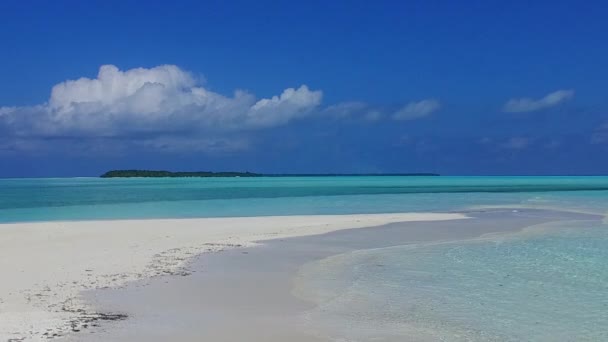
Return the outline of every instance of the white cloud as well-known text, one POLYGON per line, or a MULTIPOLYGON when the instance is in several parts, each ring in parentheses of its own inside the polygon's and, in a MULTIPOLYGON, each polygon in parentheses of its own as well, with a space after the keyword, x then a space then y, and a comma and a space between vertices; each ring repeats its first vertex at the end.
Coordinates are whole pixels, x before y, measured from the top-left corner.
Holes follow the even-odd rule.
POLYGON ((322 91, 311 91, 306 85, 285 89, 280 96, 257 100, 252 94, 237 90, 231 98, 211 91, 199 85, 197 80, 189 73, 173 65, 164 65, 152 68, 139 68, 122 71, 112 65, 104 65, 100 69, 96 79, 83 78, 63 82, 53 86, 48 103, 26 107, 0 107, 0 124, 8 127, 9 134, 25 136, 30 135, 59 136, 63 135, 108 136, 146 132, 168 132, 249 129, 281 125, 306 115, 321 103, 322 91))
POLYGON ((338 118, 346 118, 363 112, 369 108, 369 107, 365 102, 351 101, 349 102, 343 102, 333 105, 326 107, 323 112, 328 115, 338 118))
POLYGON ((306 85, 302 85, 299 89, 289 88, 285 90, 280 96, 275 96, 269 99, 261 99, 248 109, 246 113, 246 118, 245 123, 254 126, 272 126, 286 123, 292 119, 306 115, 313 108, 320 104, 322 96, 321 91, 310 91, 306 85))
MULTIPOLYGON (((67 113, 77 110, 77 106, 81 106, 80 111, 93 111, 103 108, 109 112, 126 112, 151 113, 160 111, 163 105, 170 107, 178 106, 179 97, 188 96, 195 87, 197 83, 190 74, 173 65, 164 65, 148 69, 142 68, 131 69, 123 72, 113 65, 105 65, 100 67, 97 78, 93 79, 84 78, 62 82, 52 88, 49 104, 50 109, 60 113, 67 113)), ((185 101, 195 101, 194 97, 185 101)))
POLYGON ((190 73, 174 65, 163 65, 155 67, 121 70, 111 64, 100 67, 97 77, 64 81, 52 87, 48 101, 36 105, 16 107, 0 107, 0 150, 9 153, 47 151, 53 146, 59 146, 64 150, 87 154, 107 149, 115 153, 134 147, 171 152, 186 151, 215 152, 219 153, 245 150, 251 147, 251 130, 280 126, 308 116, 327 117, 336 119, 370 122, 389 117, 399 120, 411 120, 427 116, 440 108, 438 100, 429 99, 410 103, 396 111, 362 102, 345 102, 320 109, 323 92, 309 89, 306 85, 285 89, 278 95, 260 99, 245 91, 238 90, 228 96, 212 91, 204 86, 201 81, 190 73))
POLYGON ((420 118, 428 116, 439 109, 440 105, 439 101, 432 99, 427 99, 417 102, 412 102, 404 106, 395 112, 392 116, 395 120, 411 120, 420 118))
POLYGON ((537 100, 530 98, 521 98, 509 100, 503 107, 503 112, 530 112, 552 107, 569 100, 574 97, 574 90, 559 90, 549 94, 542 98, 537 100))
POLYGON ((380 120, 383 116, 383 112, 380 108, 376 108, 364 102, 352 101, 348 102, 344 102, 326 107, 321 113, 338 119, 361 119, 365 121, 375 121, 380 120))
POLYGON ((9 115, 10 114, 16 110, 16 107, 0 107, 0 117, 9 115))
POLYGON ((439 101, 432 99, 426 99, 418 102, 411 102, 399 108, 395 111, 390 109, 371 105, 364 102, 353 101, 340 103, 326 107, 322 112, 322 114, 338 119, 357 119, 370 122, 377 121, 385 117, 390 117, 396 120, 412 120, 422 118, 430 115, 441 107, 439 101))

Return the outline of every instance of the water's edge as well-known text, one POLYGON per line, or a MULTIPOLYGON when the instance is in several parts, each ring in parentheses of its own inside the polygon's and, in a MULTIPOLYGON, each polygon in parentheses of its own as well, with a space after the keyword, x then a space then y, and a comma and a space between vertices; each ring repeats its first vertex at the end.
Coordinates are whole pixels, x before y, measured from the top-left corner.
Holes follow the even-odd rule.
MULTIPOLYGON (((266 317, 267 331, 276 331, 277 341, 288 338, 305 341, 316 339, 327 340, 336 332, 319 324, 313 313, 320 306, 313 301, 299 299, 291 294, 292 285, 301 281, 302 266, 322 262, 325 258, 373 248, 383 248, 407 244, 466 239, 475 239, 486 232, 511 233, 532 225, 554 220, 576 219, 599 220, 599 216, 536 210, 515 211, 499 209, 464 213, 476 217, 466 223, 453 221, 439 222, 406 223, 355 230, 346 230, 318 236, 296 238, 266 242, 260 247, 235 250, 193 259, 190 268, 195 272, 189 277, 162 277, 132 284, 125 289, 95 291, 84 296, 101 312, 122 312, 129 315, 131 319, 91 331, 86 340, 143 341, 163 340, 162 338, 187 338, 191 336, 237 340, 246 337, 222 329, 223 337, 217 329, 250 319, 243 307, 255 308, 256 316, 266 317), (219 312, 223 319, 219 323, 210 318, 219 312), (240 286, 226 286, 227 280, 240 286), (174 308, 167 312, 167 305, 174 308)), ((258 328, 245 326, 242 331, 250 338, 255 335, 261 322, 257 322, 258 328)), ((333 320, 338 331, 344 331, 337 320, 333 320)), ((263 340, 273 341, 272 336, 262 336, 263 340)), ((73 336, 78 341, 79 333, 73 336)))

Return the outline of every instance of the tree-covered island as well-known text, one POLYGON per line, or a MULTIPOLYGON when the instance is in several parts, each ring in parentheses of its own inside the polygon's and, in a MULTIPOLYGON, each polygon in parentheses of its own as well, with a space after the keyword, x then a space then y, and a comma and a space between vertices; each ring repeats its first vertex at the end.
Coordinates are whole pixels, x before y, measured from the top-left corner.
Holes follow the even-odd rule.
POLYGON ((191 172, 175 172, 159 170, 113 170, 105 173, 100 176, 102 178, 117 178, 140 177, 150 177, 154 178, 165 177, 252 177, 261 176, 263 175, 249 172, 211 172, 207 171, 191 172))
POLYGON ((319 177, 342 176, 439 176, 439 174, 433 173, 403 173, 381 174, 264 174, 248 172, 212 172, 208 171, 188 172, 175 172, 160 170, 113 170, 105 173, 100 176, 102 178, 118 178, 141 177, 157 178, 166 177, 171 177, 175 178, 180 177, 319 177))

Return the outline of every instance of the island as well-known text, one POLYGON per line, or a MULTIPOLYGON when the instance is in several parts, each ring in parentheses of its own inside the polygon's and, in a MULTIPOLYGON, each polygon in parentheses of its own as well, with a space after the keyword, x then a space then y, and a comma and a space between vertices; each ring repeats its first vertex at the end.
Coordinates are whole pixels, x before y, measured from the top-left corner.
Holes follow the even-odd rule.
POLYGON ((248 172, 216 172, 206 171, 184 172, 175 172, 160 170, 140 170, 135 169, 131 170, 112 170, 105 173, 100 176, 102 178, 119 178, 142 177, 154 178, 169 177, 177 178, 178 177, 324 177, 347 176, 439 176, 439 174, 433 173, 404 173, 366 174, 362 173, 356 174, 267 174, 248 172))
POLYGON ((140 177, 156 177, 154 178, 163 177, 252 177, 261 176, 263 175, 249 172, 211 172, 207 171, 187 172, 175 172, 159 170, 113 170, 105 173, 100 176, 102 178, 117 178, 140 177))

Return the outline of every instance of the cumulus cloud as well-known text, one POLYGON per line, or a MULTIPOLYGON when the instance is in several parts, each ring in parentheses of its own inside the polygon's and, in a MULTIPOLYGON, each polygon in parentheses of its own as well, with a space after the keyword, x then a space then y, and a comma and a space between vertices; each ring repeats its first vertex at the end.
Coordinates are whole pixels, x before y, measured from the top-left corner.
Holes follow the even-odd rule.
POLYGON ((525 98, 509 99, 503 107, 504 112, 518 113, 519 112, 530 112, 552 107, 571 99, 574 97, 574 90, 559 90, 554 92, 553 92, 540 99, 525 98))
POLYGON ((404 106, 392 114, 393 119, 398 120, 411 120, 420 118, 428 116, 439 109, 440 105, 439 101, 432 99, 427 99, 417 102, 412 102, 404 106))
POLYGON ((189 73, 172 64, 149 68, 139 68, 122 71, 112 65, 105 65, 100 68, 97 78, 83 78, 63 82, 53 86, 48 103, 25 107, 0 107, 0 123, 9 133, 20 136, 35 135, 49 136, 72 135, 95 136, 112 136, 142 133, 252 129, 282 125, 294 119, 305 116, 321 103, 322 92, 310 90, 306 85, 285 89, 280 95, 265 99, 256 99, 254 95, 238 90, 230 97, 206 89, 189 73))
POLYGON ((252 126, 273 126, 287 123, 292 119, 306 115, 313 108, 320 104, 322 96, 321 91, 310 91, 306 85, 304 85, 297 89, 291 88, 285 89, 280 96, 275 96, 269 99, 262 99, 258 101, 246 111, 246 116, 245 123, 252 126))
POLYGON ((364 102, 345 102, 321 108, 323 92, 309 88, 305 85, 285 89, 277 95, 259 99, 249 92, 237 90, 231 95, 218 94, 202 84, 201 80, 175 65, 162 65, 157 67, 122 70, 113 65, 104 65, 99 68, 97 76, 92 78, 84 77, 59 83, 52 87, 47 102, 29 106, 0 107, 0 153, 34 152, 47 153, 54 146, 61 150, 85 155, 107 151, 119 154, 121 150, 135 148, 175 153, 179 151, 221 153, 246 150, 251 147, 254 135, 252 131, 284 125, 296 120, 311 116, 321 119, 328 118, 366 122, 378 121, 384 118, 393 118, 399 120, 410 120, 426 117, 440 108, 438 100, 430 99, 410 103, 397 109, 372 105, 364 102))

